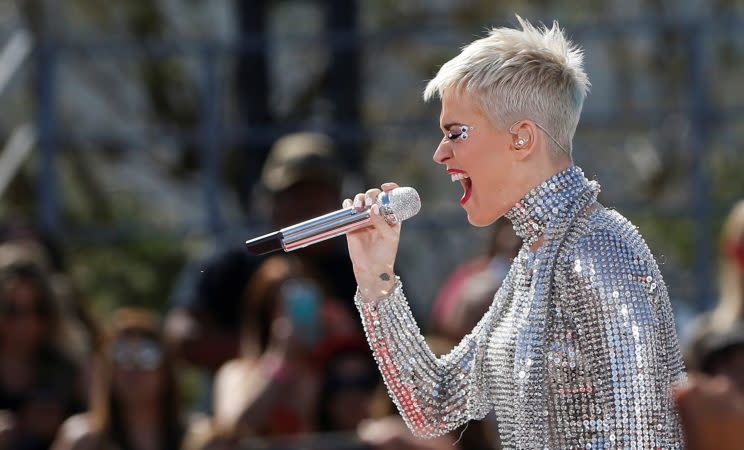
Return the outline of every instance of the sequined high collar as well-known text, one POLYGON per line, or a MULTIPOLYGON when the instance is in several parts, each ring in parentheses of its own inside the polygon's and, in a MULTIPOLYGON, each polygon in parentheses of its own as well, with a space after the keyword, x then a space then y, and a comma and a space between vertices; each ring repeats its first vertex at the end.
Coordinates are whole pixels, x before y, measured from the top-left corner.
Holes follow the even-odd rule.
POLYGON ((512 223, 514 230, 528 247, 538 240, 551 220, 556 217, 560 217, 567 212, 567 208, 590 183, 585 177, 582 170, 576 166, 572 166, 551 177, 532 189, 513 206, 505 215, 512 223))

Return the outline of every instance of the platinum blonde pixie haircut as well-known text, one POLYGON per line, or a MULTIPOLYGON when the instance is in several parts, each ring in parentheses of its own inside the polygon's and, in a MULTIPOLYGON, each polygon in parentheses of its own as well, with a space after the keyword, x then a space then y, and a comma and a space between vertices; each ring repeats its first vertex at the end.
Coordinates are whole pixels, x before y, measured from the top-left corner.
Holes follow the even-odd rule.
MULTIPOLYGON (((571 158, 572 141, 590 84, 583 67, 583 50, 568 40, 556 20, 550 29, 544 25, 538 29, 518 15, 517 19, 522 29, 502 28, 492 28, 487 37, 476 40, 463 48, 460 54, 444 64, 433 79, 428 82, 423 95, 425 102, 436 96, 443 97, 447 91, 453 88, 473 93, 483 109, 495 126, 507 129, 516 121, 527 119, 535 121, 566 148, 571 158)), ((563 151, 553 146, 556 151, 563 151)))

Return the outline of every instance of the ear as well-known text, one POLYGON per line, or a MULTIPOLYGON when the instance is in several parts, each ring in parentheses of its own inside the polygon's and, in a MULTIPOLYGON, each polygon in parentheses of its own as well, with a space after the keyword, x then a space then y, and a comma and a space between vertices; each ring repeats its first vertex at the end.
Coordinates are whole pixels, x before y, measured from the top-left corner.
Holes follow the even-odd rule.
POLYGON ((521 160, 526 158, 532 154, 536 147, 535 143, 536 131, 537 128, 534 122, 527 120, 523 120, 514 123, 509 129, 509 133, 512 135, 512 144, 511 146, 517 158, 521 160))

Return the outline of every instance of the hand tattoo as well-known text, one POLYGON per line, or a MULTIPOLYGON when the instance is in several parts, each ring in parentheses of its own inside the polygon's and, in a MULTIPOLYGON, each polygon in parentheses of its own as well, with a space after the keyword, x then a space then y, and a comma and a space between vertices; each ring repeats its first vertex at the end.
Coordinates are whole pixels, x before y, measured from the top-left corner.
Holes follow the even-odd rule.
POLYGON ((385 281, 389 281, 390 279, 390 277, 388 273, 381 273, 379 276, 381 280, 385 281))

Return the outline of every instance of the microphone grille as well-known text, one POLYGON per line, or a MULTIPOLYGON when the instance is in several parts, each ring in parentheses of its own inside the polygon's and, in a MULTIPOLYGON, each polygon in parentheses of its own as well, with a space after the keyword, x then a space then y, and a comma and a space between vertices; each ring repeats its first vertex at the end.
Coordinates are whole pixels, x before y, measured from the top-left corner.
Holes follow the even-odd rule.
POLYGON ((399 187, 392 190, 387 193, 387 199, 383 201, 395 216, 398 222, 401 222, 410 218, 417 214, 421 207, 421 201, 419 195, 415 189, 410 187, 399 187))

